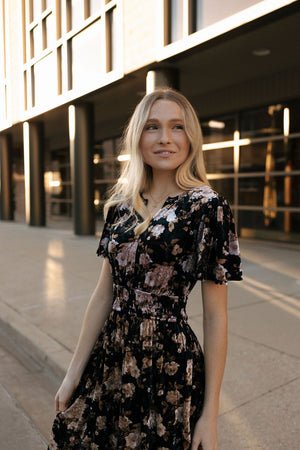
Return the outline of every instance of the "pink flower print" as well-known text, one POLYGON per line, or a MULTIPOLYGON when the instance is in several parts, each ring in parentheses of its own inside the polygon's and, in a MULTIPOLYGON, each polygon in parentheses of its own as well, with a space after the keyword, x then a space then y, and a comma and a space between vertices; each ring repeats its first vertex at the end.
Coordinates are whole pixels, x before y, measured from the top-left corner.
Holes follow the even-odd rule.
POLYGON ((164 435, 166 431, 166 427, 163 424, 163 419, 161 415, 159 414, 158 414, 156 419, 157 431, 157 432, 160 437, 164 435))
POLYGON ((168 285, 168 283, 173 273, 174 268, 170 266, 158 266, 152 271, 147 272, 145 278, 145 284, 151 287, 154 287, 163 289, 167 289, 168 285))
POLYGON ((96 423, 97 429, 102 430, 106 428, 106 417, 104 416, 98 416, 96 420, 96 423))
POLYGON ((128 417, 124 416, 120 416, 119 419, 119 426, 122 431, 126 431, 128 430, 130 425, 132 422, 128 417))
POLYGON ((186 346, 186 337, 183 332, 176 334, 175 333, 172 337, 172 340, 179 345, 178 349, 178 353, 181 353, 184 348, 185 350, 186 346))
POLYGON ((175 227, 174 222, 170 222, 168 226, 169 231, 172 232, 173 231, 175 227))
POLYGON ((179 400, 182 396, 178 390, 172 390, 174 391, 169 391, 166 396, 167 403, 168 402, 172 404, 177 404, 179 400))
POLYGON ((122 385, 122 390, 126 398, 132 398, 133 395, 135 391, 135 387, 133 383, 127 383, 122 385))
POLYGON ((190 255, 182 262, 182 270, 185 272, 190 272, 193 266, 193 257, 194 256, 190 255))
POLYGON ((166 217, 167 222, 173 222, 177 221, 177 217, 175 213, 174 209, 171 209, 168 213, 166 217))
POLYGON ((169 376, 173 376, 176 372, 177 373, 179 365, 174 361, 172 361, 168 363, 165 363, 165 371, 169 376))
POLYGON ((152 236, 158 237, 164 232, 165 228, 163 225, 159 224, 157 225, 156 225, 152 228, 151 233, 154 235, 152 236))
POLYGON ((239 248, 239 244, 236 236, 230 229, 229 234, 229 253, 233 255, 239 256, 240 252, 239 248))
POLYGON ((117 367, 116 367, 112 369, 109 376, 105 382, 106 383, 104 383, 108 391, 111 391, 118 390, 121 388, 122 384, 122 375, 121 370, 117 367))
POLYGON ((137 362, 136 358, 127 353, 124 360, 122 370, 122 372, 125 374, 129 373, 132 377, 137 378, 140 374, 140 370, 138 369, 137 362))
POLYGON ((226 281, 226 275, 225 275, 227 271, 221 264, 218 264, 216 268, 216 279, 220 281, 226 281))
POLYGON ((183 423, 184 421, 184 412, 183 407, 178 407, 175 411, 175 422, 178 422, 183 423))
POLYGON ((182 249, 178 244, 176 244, 173 246, 172 253, 174 256, 178 254, 182 253, 183 250, 182 249))
POLYGON ((222 206, 218 206, 217 211, 217 221, 219 222, 223 222, 223 208, 222 206))
POLYGON ((152 261, 150 257, 147 253, 141 253, 139 259, 139 263, 141 266, 145 266, 151 263, 152 261))
POLYGON ((118 252, 116 259, 121 267, 125 267, 129 268, 135 262, 136 252, 136 251, 138 244, 137 240, 133 242, 131 242, 124 244, 123 248, 118 252))
POLYGON ((190 359, 187 361, 186 376, 187 385, 192 385, 193 371, 193 361, 194 360, 190 359))
POLYGON ((141 437, 139 432, 137 431, 129 434, 126 438, 126 447, 133 449, 138 448, 140 445, 140 439, 141 437))

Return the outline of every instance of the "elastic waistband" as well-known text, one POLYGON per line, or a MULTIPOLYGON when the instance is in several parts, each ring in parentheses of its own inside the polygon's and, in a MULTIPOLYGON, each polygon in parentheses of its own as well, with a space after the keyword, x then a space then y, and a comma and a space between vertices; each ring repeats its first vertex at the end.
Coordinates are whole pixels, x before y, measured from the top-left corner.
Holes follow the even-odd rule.
POLYGON ((131 314, 145 318, 152 318, 158 320, 166 320, 171 322, 175 322, 178 320, 187 320, 187 315, 185 310, 186 298, 172 295, 158 295, 140 290, 141 289, 128 289, 127 287, 114 285, 114 300, 112 308, 116 311, 121 311, 126 314, 131 314))

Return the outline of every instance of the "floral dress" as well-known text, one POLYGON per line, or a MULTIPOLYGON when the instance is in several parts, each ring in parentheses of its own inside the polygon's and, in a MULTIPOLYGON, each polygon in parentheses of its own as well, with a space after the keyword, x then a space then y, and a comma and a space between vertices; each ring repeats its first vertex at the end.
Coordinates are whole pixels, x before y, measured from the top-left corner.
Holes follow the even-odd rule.
POLYGON ((134 236, 134 225, 143 219, 137 214, 133 214, 132 206, 127 202, 110 209, 105 224, 97 253, 109 259, 113 278, 113 302, 112 309, 96 342, 78 387, 67 410, 58 414, 55 418, 49 449, 78 449, 125 450, 129 449, 176 450, 190 450, 193 428, 202 411, 205 384, 204 371, 204 358, 199 342, 187 322, 186 305, 188 296, 197 280, 212 280, 217 283, 226 284, 228 280, 241 280, 241 275, 238 243, 231 211, 226 201, 208 186, 202 186, 175 197, 168 197, 163 206, 153 217, 147 230, 139 236, 134 236))

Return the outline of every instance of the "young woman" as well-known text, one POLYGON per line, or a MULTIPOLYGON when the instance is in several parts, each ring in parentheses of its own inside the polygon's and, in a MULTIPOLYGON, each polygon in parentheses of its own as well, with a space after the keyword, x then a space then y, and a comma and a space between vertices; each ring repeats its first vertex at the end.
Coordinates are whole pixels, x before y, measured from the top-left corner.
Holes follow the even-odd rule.
POLYGON ((77 346, 65 378, 56 396, 56 415, 49 449, 90 449, 125 450, 130 449, 175 450, 217 450, 217 418, 221 383, 225 364, 227 337, 227 281, 241 279, 239 251, 233 218, 227 202, 210 187, 206 177, 201 147, 202 139, 201 131, 195 111, 184 96, 172 89, 160 89, 144 97, 135 110, 124 137, 123 151, 131 156, 105 207, 106 220, 97 253, 105 257, 99 281, 88 306, 77 346), (204 352, 188 324, 185 309, 188 295, 197 280, 201 280, 204 323, 204 352))

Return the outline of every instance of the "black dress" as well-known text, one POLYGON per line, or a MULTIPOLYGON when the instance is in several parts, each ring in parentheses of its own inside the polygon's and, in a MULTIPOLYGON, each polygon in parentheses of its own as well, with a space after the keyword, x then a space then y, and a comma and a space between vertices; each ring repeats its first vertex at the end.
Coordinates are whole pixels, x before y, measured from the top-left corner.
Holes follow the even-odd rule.
POLYGON ((187 322, 186 305, 188 295, 197 280, 212 280, 219 284, 241 279, 239 251, 232 214, 226 201, 208 186, 203 186, 174 197, 169 197, 152 219, 147 231, 136 237, 132 225, 142 217, 131 215, 132 208, 129 202, 110 209, 104 228, 97 254, 108 258, 112 269, 114 298, 112 310, 97 340, 79 385, 67 410, 58 414, 54 422, 49 449, 91 449, 124 450, 128 449, 177 450, 190 449, 193 428, 202 411, 204 391, 204 358, 199 342, 187 322))

